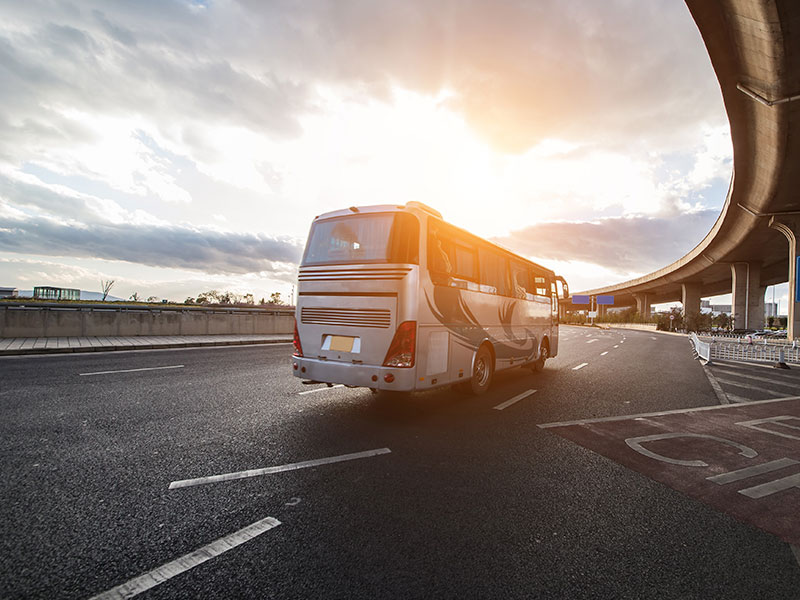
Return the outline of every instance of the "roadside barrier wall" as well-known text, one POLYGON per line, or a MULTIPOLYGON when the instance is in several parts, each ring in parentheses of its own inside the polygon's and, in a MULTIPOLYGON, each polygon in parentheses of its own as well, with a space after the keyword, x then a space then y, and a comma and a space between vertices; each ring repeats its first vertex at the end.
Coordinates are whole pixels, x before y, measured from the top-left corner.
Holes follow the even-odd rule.
POLYGON ((72 337, 197 335, 232 334, 293 334, 294 307, 258 308, 242 308, 178 306, 153 307, 119 304, 78 304, 58 303, 0 303, 0 338, 21 337, 72 337))
POLYGON ((602 325, 614 328, 633 329, 637 330, 654 331, 657 329, 657 324, 653 323, 603 323, 602 325))

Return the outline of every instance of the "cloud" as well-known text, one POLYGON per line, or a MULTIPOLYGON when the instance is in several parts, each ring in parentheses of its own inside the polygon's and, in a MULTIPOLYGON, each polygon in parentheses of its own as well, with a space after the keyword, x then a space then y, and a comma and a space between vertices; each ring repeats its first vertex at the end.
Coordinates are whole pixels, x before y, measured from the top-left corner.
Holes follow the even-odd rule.
MULTIPOLYGON (((200 11, 183 2, 140 2, 133 5, 95 1, 76 6, 29 1, 23 9, 0 10, 8 25, 0 33, 0 99, 15 122, 51 129, 54 138, 67 133, 56 109, 66 107, 89 113, 146 113, 154 116, 160 129, 179 139, 181 129, 204 123, 245 127, 279 139, 301 135, 301 116, 320 110, 319 85, 341 86, 355 93, 385 100, 392 85, 432 95, 446 88, 453 92, 449 105, 463 114, 473 128, 498 148, 519 153, 548 137, 583 139, 590 132, 611 144, 646 144, 654 134, 676 138, 691 132, 697 120, 719 121, 721 100, 709 61, 695 60, 705 50, 685 6, 670 0, 636 3, 626 1, 548 0, 524 3, 403 1, 366 3, 354 0, 293 3, 238 1, 213 3, 200 11)), ((7 122, 0 132, 6 134, 20 127, 7 122)))
POLYGON ((603 266, 614 271, 624 273, 653 271, 678 259, 698 244, 710 230, 719 213, 715 210, 704 210, 668 218, 627 217, 602 219, 590 222, 562 222, 542 223, 511 232, 508 236, 493 239, 497 242, 520 254, 543 260, 568 261, 579 261, 603 266))
POLYGON ((240 274, 258 272, 270 272, 276 269, 275 263, 298 263, 302 248, 296 241, 251 233, 239 233, 205 230, 176 226, 146 226, 124 223, 78 225, 59 222, 40 217, 24 219, 5 218, 0 216, 0 251, 57 256, 75 256, 127 261, 154 266, 200 270, 207 273, 240 274))
POLYGON ((23 290, 31 290, 34 286, 49 285, 78 288, 89 291, 99 291, 101 280, 115 280, 112 295, 127 298, 135 292, 141 297, 146 298, 152 295, 179 301, 213 289, 243 294, 252 293, 259 299, 263 297, 268 298, 273 291, 281 291, 288 300, 292 285, 296 283, 296 274, 292 269, 289 277, 283 270, 266 275, 259 273, 240 275, 207 275, 171 269, 140 267, 133 267, 124 263, 92 259, 72 259, 70 265, 41 258, 19 258, 13 255, 4 255, 0 251, 0 270, 4 275, 4 284, 13 285, 23 290))
POLYGON ((300 255, 300 243, 289 237, 216 230, 214 214, 226 216, 228 229, 252 229, 255 223, 302 236, 312 215, 348 198, 347 202, 447 198, 475 206, 499 197, 519 228, 536 219, 593 218, 626 212, 656 216, 536 225, 505 237, 533 257, 545 250, 555 259, 579 259, 639 271, 676 258, 710 228, 711 212, 679 216, 707 203, 691 194, 730 173, 730 145, 718 86, 700 37, 684 4, 666 0, 543 0, 520 2, 399 0, 392 2, 333 0, 301 2, 142 0, 132 3, 97 0, 69 3, 30 0, 0 7, 0 246, 10 252, 87 257, 229 274, 262 273, 287 281, 300 255), (453 138, 417 119, 421 111, 402 114, 404 98, 417 97, 436 104, 435 122, 455 121, 469 133, 453 138), (563 158, 537 155, 536 149, 563 143, 563 158), (436 146, 436 131, 464 143, 436 146), (382 127, 363 127, 376 114, 382 127), (488 145, 512 156, 490 155, 488 145))
POLYGON ((273 237, 258 233, 234 232, 172 224, 156 219, 141 210, 130 212, 115 202, 76 192, 61 185, 44 185, 33 176, 22 174, 9 175, 0 171, 0 250, 21 254, 86 257, 125 261, 153 266, 190 269, 219 274, 237 274, 267 272, 285 278, 286 264, 298 264, 302 247, 297 240, 289 237, 273 237))

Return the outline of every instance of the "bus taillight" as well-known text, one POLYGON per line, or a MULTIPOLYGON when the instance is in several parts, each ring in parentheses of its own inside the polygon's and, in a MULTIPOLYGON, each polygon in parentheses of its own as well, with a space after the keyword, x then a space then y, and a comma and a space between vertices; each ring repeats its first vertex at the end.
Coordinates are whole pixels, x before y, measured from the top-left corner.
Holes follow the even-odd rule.
POLYGON ((409 368, 414 366, 415 359, 416 337, 416 321, 404 321, 397 329, 382 366, 390 367, 409 368))
POLYGON ((294 349, 293 356, 299 357, 303 357, 303 353, 298 331, 296 319, 295 318, 294 325, 294 332, 293 343, 294 349))

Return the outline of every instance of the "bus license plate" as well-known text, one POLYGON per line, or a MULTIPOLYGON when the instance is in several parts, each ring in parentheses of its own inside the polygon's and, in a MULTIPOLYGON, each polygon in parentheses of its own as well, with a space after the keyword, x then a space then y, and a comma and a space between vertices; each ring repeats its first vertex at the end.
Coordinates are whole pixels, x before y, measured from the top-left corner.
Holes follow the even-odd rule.
POLYGON ((337 336, 335 335, 330 338, 330 351, 348 352, 352 352, 355 338, 346 336, 337 336))

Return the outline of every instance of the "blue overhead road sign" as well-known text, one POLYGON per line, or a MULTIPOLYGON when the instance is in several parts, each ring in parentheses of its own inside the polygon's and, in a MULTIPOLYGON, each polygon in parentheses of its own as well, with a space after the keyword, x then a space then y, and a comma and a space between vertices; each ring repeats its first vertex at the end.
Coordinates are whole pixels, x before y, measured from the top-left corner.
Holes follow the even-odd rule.
POLYGON ((573 305, 574 304, 590 304, 590 296, 586 295, 573 295, 571 299, 573 305))
POLYGON ((597 295, 596 298, 596 303, 599 305, 614 305, 614 296, 608 295, 597 295))

